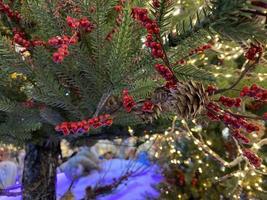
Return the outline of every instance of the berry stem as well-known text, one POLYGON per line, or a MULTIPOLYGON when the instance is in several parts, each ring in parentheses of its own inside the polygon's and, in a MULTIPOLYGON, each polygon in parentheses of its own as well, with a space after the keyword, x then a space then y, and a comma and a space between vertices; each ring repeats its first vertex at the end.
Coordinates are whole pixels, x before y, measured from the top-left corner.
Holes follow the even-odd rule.
POLYGON ((233 113, 229 111, 225 110, 225 112, 229 113, 234 116, 236 117, 245 118, 253 119, 258 120, 263 120, 263 118, 258 116, 252 116, 237 114, 233 113))
POLYGON ((176 78, 175 74, 171 68, 171 67, 166 51, 164 47, 162 39, 160 35, 161 34, 157 34, 155 35, 157 39, 161 46, 164 56, 162 59, 164 62, 166 66, 172 73, 175 81, 178 81, 177 76, 176 78))
POLYGON ((249 71, 251 69, 255 67, 258 63, 259 59, 258 59, 255 61, 251 64, 250 65, 248 61, 247 60, 244 64, 245 69, 244 70, 241 74, 239 78, 230 86, 226 88, 220 89, 214 92, 214 95, 222 93, 227 91, 230 90, 234 89, 240 82, 245 76, 249 71))

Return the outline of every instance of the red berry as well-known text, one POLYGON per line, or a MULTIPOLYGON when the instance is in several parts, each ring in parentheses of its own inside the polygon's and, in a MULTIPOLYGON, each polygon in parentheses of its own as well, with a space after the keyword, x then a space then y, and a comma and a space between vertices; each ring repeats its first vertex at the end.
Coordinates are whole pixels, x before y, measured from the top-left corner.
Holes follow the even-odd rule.
POLYGON ((132 96, 129 95, 128 90, 123 90, 123 106, 127 112, 131 112, 132 109, 135 105, 136 104, 132 96))
POLYGON ((154 108, 154 104, 150 101, 146 101, 146 103, 145 101, 142 107, 142 111, 145 112, 152 112, 153 108, 154 108))
POLYGON ((159 0, 153 0, 152 4, 155 8, 159 8, 160 7, 160 3, 159 0))
POLYGON ((261 166, 262 160, 254 153, 250 150, 248 149, 244 149, 243 151, 243 155, 247 158, 251 165, 253 165, 255 168, 259 168, 261 166))

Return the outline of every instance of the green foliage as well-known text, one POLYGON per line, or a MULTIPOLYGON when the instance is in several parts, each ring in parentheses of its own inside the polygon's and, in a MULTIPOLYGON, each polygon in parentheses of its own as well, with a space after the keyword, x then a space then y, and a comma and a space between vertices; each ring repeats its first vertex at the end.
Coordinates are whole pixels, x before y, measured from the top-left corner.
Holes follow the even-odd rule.
POLYGON ((182 42, 193 37, 197 35, 199 39, 203 38, 198 34, 201 28, 209 32, 204 37, 218 33, 222 38, 235 41, 239 43, 241 42, 245 42, 249 39, 255 39, 261 42, 266 42, 266 25, 261 22, 262 18, 253 14, 255 13, 250 13, 250 9, 256 10, 256 13, 259 9, 260 11, 259 7, 253 7, 248 1, 244 0, 214 0, 216 1, 206 2, 201 6, 201 9, 197 9, 193 15, 181 20, 176 26, 176 35, 172 34, 170 38, 172 45, 181 45, 182 42))
POLYGON ((117 116, 114 121, 114 124, 125 126, 133 126, 139 124, 143 123, 142 122, 141 119, 134 115, 124 112, 118 112, 117 116))
POLYGON ((211 25, 211 28, 229 40, 233 40, 238 42, 242 42, 253 38, 258 40, 262 42, 266 42, 267 33, 265 24, 261 23, 259 16, 255 16, 252 14, 246 12, 249 8, 258 9, 255 7, 251 6, 249 2, 245 0, 216 0, 212 6, 212 12, 214 16, 213 18, 214 20, 211 25))
MULTIPOLYGON (((149 97, 154 90, 164 83, 154 69, 154 64, 159 61, 152 58, 150 50, 144 44, 145 30, 131 18, 131 9, 135 6, 144 6, 147 2, 139 0, 126 1, 123 11, 121 24, 116 23, 117 13, 113 7, 119 2, 115 0, 109 1, 105 0, 65 1, 61 0, 51 1, 14 1, 11 7, 21 12, 23 19, 20 23, 10 24, 8 18, 3 16, 0 21, 2 26, 11 30, 14 26, 25 32, 25 37, 30 40, 39 39, 47 42, 49 38, 63 35, 72 36, 73 32, 66 23, 66 17, 71 16, 79 19, 85 16, 96 26, 91 33, 80 32, 78 45, 69 45, 69 54, 61 64, 53 63, 52 54, 58 49, 49 46, 29 48, 28 56, 16 52, 12 40, 12 36, 0 36, 0 58, 1 77, 9 76, 13 72, 22 73, 26 76, 26 80, 14 83, 8 79, 4 78, 0 80, 0 86, 8 87, 8 93, 1 91, 0 110, 8 114, 8 120, 17 112, 18 116, 26 115, 25 125, 18 123, 17 131, 21 127, 21 132, 38 130, 43 124, 54 125, 64 120, 69 121, 91 118, 96 113, 103 113, 103 109, 100 104, 104 97, 109 95, 120 96, 123 89, 127 87, 137 100, 149 97), (47 110, 33 109, 34 115, 31 109, 22 109, 21 103, 29 99, 40 105, 45 104, 47 110), (111 41, 107 40, 107 35, 115 29, 111 41), (36 120, 31 119, 32 114, 36 120)), ((179 35, 174 36, 170 34, 169 41, 165 37, 174 27, 174 20, 178 19, 171 14, 177 6, 176 1, 160 0, 160 7, 151 9, 160 27, 165 44, 165 49, 171 63, 174 63, 188 54, 189 50, 208 41, 207 35, 224 32, 219 30, 220 24, 232 19, 226 34, 234 35, 246 23, 240 23, 237 27, 231 14, 247 5, 241 1, 228 1, 224 4, 219 0, 212 2, 213 8, 208 4, 196 12, 193 17, 183 16, 181 24, 176 26, 176 30, 179 35), (169 48, 170 43, 179 44, 176 48, 169 48)), ((214 77, 208 72, 206 67, 195 65, 188 65, 182 66, 176 65, 173 69, 178 79, 193 79, 203 81, 214 81, 214 77)), ((133 116, 125 116, 120 112, 114 124, 142 123, 133 116)), ((255 27, 248 21, 250 29, 256 29, 257 33, 261 34, 258 28, 259 24, 255 21, 255 27)), ((232 16, 236 18, 248 16, 243 13, 232 16)), ((2 122, 3 128, 8 127, 2 122)), ((199 8, 195 5, 193 11, 199 8)), ((9 133, 16 133, 10 129, 9 133)))
MULTIPOLYGON (((210 14, 211 16, 211 11, 208 9, 204 7, 203 9, 199 10, 197 10, 195 14, 193 16, 189 16, 188 18, 183 20, 179 23, 176 26, 176 36, 173 34, 170 35, 171 42, 174 46, 176 43, 176 45, 184 42, 184 40, 191 39, 195 35, 200 38, 201 38, 201 34, 200 36, 199 33, 202 29, 208 30, 209 27, 211 23, 210 14)), ((208 31, 209 33, 207 34, 206 32, 205 36, 209 35, 212 32, 208 31)))
POLYGON ((137 81, 136 80, 134 87, 132 88, 131 95, 132 95, 137 99, 145 98, 150 97, 154 90, 158 87, 159 87, 159 83, 153 80, 149 79, 141 79, 137 81))
MULTIPOLYGON (((197 47, 201 46, 201 45, 205 44, 210 41, 209 37, 210 33, 203 29, 201 29, 195 34, 193 34, 189 37, 187 37, 179 42, 179 45, 175 47, 169 49, 169 53, 171 61, 174 62, 175 62, 185 57, 187 57, 189 52, 197 47)), ((174 43, 172 44, 175 44, 175 40, 174 43)), ((168 46, 170 44, 169 42, 168 46)))
POLYGON ((192 65, 189 65, 183 66, 178 65, 172 69, 174 70, 176 76, 180 79, 185 80, 192 79, 196 80, 209 81, 215 81, 215 79, 213 75, 211 73, 196 67, 192 65))
POLYGON ((0 96, 0 111, 7 112, 14 112, 14 110, 16 107, 16 103, 11 101, 11 100, 7 98, 4 96, 0 96))
POLYGON ((6 70, 11 73, 14 72, 20 72, 26 75, 27 75, 31 74, 30 69, 27 64, 23 61, 21 56, 20 54, 15 52, 15 47, 12 46, 11 42, 7 37, 3 36, 0 35, 0 64, 1 70, 6 70))
POLYGON ((157 22, 161 30, 161 34, 163 35, 167 33, 168 33, 171 28, 171 23, 172 17, 171 13, 173 12, 175 4, 175 1, 173 0, 159 0, 159 2, 160 6, 158 8, 151 5, 152 8, 151 11, 154 16, 157 20, 157 22))
POLYGON ((26 2, 21 5, 21 9, 26 17, 26 25, 32 24, 34 26, 30 26, 26 27, 32 30, 29 30, 29 32, 32 36, 36 35, 40 38, 47 40, 49 38, 53 36, 58 35, 61 33, 61 27, 57 19, 53 14, 53 7, 55 7, 57 1, 37 1, 27 0, 26 2))

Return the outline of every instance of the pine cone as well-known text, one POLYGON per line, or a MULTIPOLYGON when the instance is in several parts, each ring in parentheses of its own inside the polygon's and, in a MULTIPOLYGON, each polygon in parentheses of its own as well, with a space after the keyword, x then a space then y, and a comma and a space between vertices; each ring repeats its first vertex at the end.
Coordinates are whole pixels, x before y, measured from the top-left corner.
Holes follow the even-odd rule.
POLYGON ((189 119, 194 118, 197 114, 201 112, 202 109, 208 98, 208 96, 203 85, 201 83, 190 81, 186 82, 178 82, 176 88, 166 89, 168 88, 160 88, 156 90, 152 98, 152 102, 157 105, 160 109, 161 110, 165 112, 175 112, 178 117, 184 119, 189 119))
POLYGON ((104 112, 107 113, 112 113, 119 109, 121 107, 122 103, 119 97, 113 96, 111 96, 107 101, 105 105, 104 112))

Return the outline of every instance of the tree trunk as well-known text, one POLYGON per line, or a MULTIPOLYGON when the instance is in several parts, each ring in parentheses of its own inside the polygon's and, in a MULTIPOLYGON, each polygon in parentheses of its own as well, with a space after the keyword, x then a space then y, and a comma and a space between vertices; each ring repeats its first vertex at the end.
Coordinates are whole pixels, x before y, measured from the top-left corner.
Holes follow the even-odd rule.
POLYGON ((24 167, 22 183, 23 187, 23 200, 56 200, 56 175, 57 177, 56 171, 58 164, 58 160, 60 153, 60 145, 55 145, 51 144, 46 145, 28 144, 26 146, 26 154, 24 163, 24 167))

